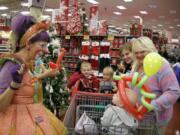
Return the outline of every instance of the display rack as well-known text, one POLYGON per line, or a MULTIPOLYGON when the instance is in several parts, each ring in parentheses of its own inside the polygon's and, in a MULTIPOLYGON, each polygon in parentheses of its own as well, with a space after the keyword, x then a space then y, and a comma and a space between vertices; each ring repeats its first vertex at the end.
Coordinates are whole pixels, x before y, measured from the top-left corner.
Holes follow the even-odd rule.
MULTIPOLYGON (((110 43, 110 47, 108 49, 107 53, 110 57, 110 63, 107 65, 112 66, 116 66, 118 62, 119 64, 120 59, 120 55, 119 50, 123 45, 125 43, 129 41, 133 38, 137 38, 137 36, 114 36, 110 35, 104 36, 100 36, 82 35, 72 35, 74 36, 68 35, 64 35, 66 36, 59 36, 62 47, 66 49, 67 51, 67 52, 64 58, 64 64, 67 71, 67 72, 71 73, 75 71, 78 61, 80 61, 80 59, 82 48, 82 42, 84 41, 95 42, 99 42, 99 46, 98 49, 100 52, 100 54, 98 56, 98 69, 101 74, 102 70, 102 58, 100 61, 101 55, 101 43, 106 41, 110 43)), ((90 61, 92 64, 94 70, 97 70, 97 67, 94 68, 94 62, 90 60, 90 61)), ((92 54, 89 54, 89 58, 91 58, 92 54)), ((92 45, 90 48, 91 49, 92 45)), ((106 64, 105 65, 106 67, 106 64)))

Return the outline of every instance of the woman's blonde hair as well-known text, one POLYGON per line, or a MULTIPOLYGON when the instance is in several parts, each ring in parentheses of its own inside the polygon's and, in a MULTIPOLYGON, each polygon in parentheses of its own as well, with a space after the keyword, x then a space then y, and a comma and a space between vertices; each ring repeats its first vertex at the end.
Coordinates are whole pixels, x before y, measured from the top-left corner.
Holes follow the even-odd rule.
POLYGON ((156 48, 155 47, 154 43, 153 42, 150 38, 143 36, 144 37, 140 37, 138 38, 133 40, 132 43, 132 53, 134 60, 133 68, 135 68, 139 65, 137 65, 138 63, 135 56, 135 53, 141 51, 154 52, 158 52, 156 48))
POLYGON ((142 51, 153 52, 157 52, 157 49, 155 47, 153 42, 150 38, 146 37, 140 37, 138 38, 133 40, 132 45, 132 51, 133 55, 135 52, 142 51))

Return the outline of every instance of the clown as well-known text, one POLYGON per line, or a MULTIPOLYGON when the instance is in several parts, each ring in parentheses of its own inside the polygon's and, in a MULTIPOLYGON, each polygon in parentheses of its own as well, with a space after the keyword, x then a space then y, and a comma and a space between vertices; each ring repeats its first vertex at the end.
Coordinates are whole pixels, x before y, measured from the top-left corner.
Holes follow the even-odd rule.
MULTIPOLYGON (((67 134, 67 130, 59 120, 47 109, 43 105, 41 100, 34 101, 34 95, 39 93, 39 85, 33 85, 32 81, 34 77, 33 70, 35 60, 42 55, 47 52, 47 44, 50 40, 50 38, 46 31, 50 24, 44 21, 36 23, 35 19, 30 16, 17 16, 12 22, 12 31, 14 35, 15 39, 15 53, 9 55, 1 56, 0 67, 0 134, 3 135, 50 135, 63 135, 67 134)), ((40 76, 35 76, 39 79, 49 76, 55 76, 59 72, 58 69, 50 69, 46 70, 44 74, 40 74, 40 76)))

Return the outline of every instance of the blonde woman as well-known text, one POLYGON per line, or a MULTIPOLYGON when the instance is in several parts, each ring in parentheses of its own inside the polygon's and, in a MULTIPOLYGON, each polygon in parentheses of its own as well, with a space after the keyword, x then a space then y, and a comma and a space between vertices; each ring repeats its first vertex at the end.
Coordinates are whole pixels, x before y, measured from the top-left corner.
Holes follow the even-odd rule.
MULTIPOLYGON (((180 89, 175 75, 169 63, 166 59, 164 59, 164 63, 159 72, 155 75, 149 78, 147 84, 153 92, 157 95, 157 99, 152 100, 151 104, 154 106, 154 110, 157 112, 158 116, 157 118, 161 135, 164 135, 167 126, 172 117, 173 113, 173 105, 179 97, 180 95, 180 89)), ((145 57, 148 53, 154 52, 158 52, 157 51, 152 41, 152 40, 147 37, 141 37, 133 41, 132 46, 132 52, 134 60, 134 64, 133 66, 132 73, 137 72, 142 76, 140 77, 144 76, 143 65, 143 61, 145 57)))

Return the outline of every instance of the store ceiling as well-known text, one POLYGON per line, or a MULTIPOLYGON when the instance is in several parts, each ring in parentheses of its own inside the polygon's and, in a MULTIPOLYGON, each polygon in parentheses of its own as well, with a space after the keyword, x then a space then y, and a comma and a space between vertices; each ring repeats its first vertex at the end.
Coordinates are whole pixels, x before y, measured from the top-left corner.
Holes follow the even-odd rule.
MULTIPOLYGON (((103 19, 107 20, 109 24, 114 25, 117 27, 126 28, 130 21, 131 21, 135 18, 132 16, 141 16, 143 19, 143 23, 145 27, 149 28, 153 28, 157 30, 160 30, 165 29, 173 32, 173 37, 177 37, 176 38, 180 36, 180 26, 176 26, 180 24, 180 0, 133 0, 133 2, 131 2, 127 3, 122 0, 95 0, 99 2, 99 19, 103 19), (117 5, 121 5, 127 8, 126 10, 121 10, 116 7, 117 5), (142 10, 144 10, 148 12, 148 14, 147 15, 143 15, 138 12, 142 10), (114 12, 119 12, 123 14, 121 15, 116 15, 112 13, 114 12)), ((0 5, 4 5, 8 6, 11 10, 25 10, 28 8, 26 7, 22 8, 20 5, 20 0, 0 0, 0 5)), ((46 7, 53 8, 58 8, 59 2, 59 0, 47 0, 46 7)), ((84 7, 85 7, 87 15, 89 15, 89 7, 93 5, 85 0, 77 0, 83 4, 80 4, 84 7)), ((70 0, 70 4, 72 4, 74 0, 70 0)), ((5 11, 0 11, 1 14, 5 11)), ((26 1, 28 0, 24 0, 22 1, 26 1)), ((49 13, 44 13, 47 14, 49 13)))

